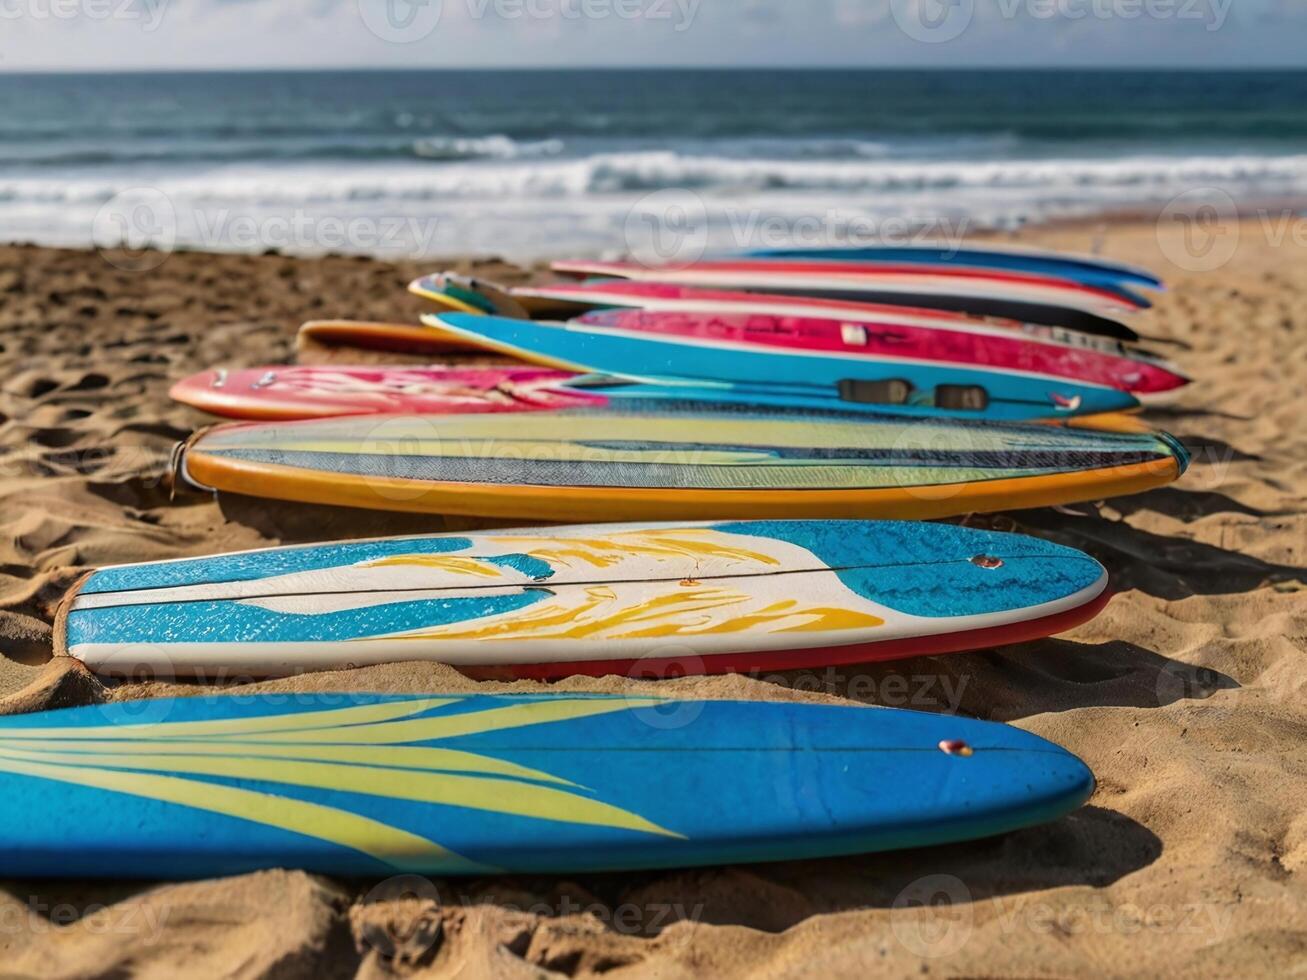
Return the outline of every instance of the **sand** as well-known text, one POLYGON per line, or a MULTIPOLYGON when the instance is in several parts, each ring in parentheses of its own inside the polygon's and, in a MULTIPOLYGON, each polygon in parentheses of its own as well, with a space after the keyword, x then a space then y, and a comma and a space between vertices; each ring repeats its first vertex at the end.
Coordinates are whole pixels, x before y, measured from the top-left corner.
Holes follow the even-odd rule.
MULTIPOLYGON (((1056 823, 993 840, 887 855, 681 872, 466 880, 334 880, 286 870, 188 884, 7 881, 0 892, 0 973, 48 976, 542 976, 870 976, 1283 975, 1307 961, 1307 431, 1307 242, 1276 222, 1250 217, 1238 229, 1233 257, 1207 272, 1177 267, 1182 229, 1126 221, 1028 231, 1027 241, 1142 262, 1173 286, 1139 322, 1197 381, 1147 413, 1195 451, 1193 468, 1177 485, 1099 506, 1001 515, 995 522, 1086 549, 1107 565, 1120 592, 1098 619, 1056 639, 980 653, 813 674, 690 679, 653 686, 663 694, 860 700, 1009 721, 1067 746, 1095 769, 1099 788, 1086 808, 1056 823)), ((513 282, 529 274, 498 262, 393 264, 346 258, 115 255, 5 246, 0 257, 0 712, 197 692, 196 687, 147 682, 106 686, 70 660, 50 661, 54 607, 68 584, 92 566, 290 542, 442 527, 440 521, 170 494, 162 479, 171 445, 206 419, 166 398, 169 383, 201 368, 283 362, 294 356, 294 327, 310 317, 412 319, 424 306, 402 290, 411 276, 446 265, 513 282)), ((263 683, 265 689, 490 690, 438 665, 404 664, 263 683)), ((614 689, 626 681, 563 681, 566 689, 614 689)), ((338 359, 341 353, 309 350, 305 359, 338 359)))

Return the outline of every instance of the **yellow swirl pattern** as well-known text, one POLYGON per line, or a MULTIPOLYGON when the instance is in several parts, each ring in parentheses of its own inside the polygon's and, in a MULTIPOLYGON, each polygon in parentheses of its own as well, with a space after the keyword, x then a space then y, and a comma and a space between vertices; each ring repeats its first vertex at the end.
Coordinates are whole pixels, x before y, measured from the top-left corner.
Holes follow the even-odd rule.
POLYGON ((342 808, 273 792, 235 787, 211 779, 246 779, 276 785, 350 793, 676 837, 681 836, 634 813, 582 794, 585 788, 541 771, 467 751, 405 744, 574 719, 650 706, 655 700, 564 698, 527 702, 469 712, 422 717, 426 711, 458 702, 458 698, 428 698, 269 716, 127 725, 7 728, 0 735, 0 771, 102 789, 231 816, 360 851, 399 869, 438 859, 446 869, 486 870, 425 837, 342 808))
POLYGON ((612 586, 599 586, 566 592, 567 602, 562 596, 474 625, 454 624, 386 638, 410 640, 513 640, 626 639, 718 635, 746 632, 795 632, 871 628, 883 625, 884 619, 873 614, 822 606, 805 606, 794 600, 783 600, 750 610, 757 597, 724 587, 698 585, 674 587, 673 591, 624 603, 612 586))
POLYGON ((552 564, 556 563, 566 566, 574 559, 599 568, 609 567, 634 554, 662 558, 719 559, 750 563, 775 568, 782 564, 777 558, 758 551, 726 544, 723 533, 709 528, 666 528, 625 532, 599 538, 559 538, 496 536, 490 539, 498 543, 524 546, 528 554, 552 564))

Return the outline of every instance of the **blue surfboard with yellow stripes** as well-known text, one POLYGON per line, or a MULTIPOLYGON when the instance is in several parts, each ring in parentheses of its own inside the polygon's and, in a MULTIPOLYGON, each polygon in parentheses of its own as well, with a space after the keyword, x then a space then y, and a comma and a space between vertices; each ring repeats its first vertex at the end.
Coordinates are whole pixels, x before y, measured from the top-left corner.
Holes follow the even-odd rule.
POLYGON ((117 703, 0 718, 0 873, 11 876, 199 877, 284 867, 339 874, 568 873, 810 858, 927 845, 989 836, 1059 818, 1085 802, 1095 785, 1089 769, 1072 754, 1032 734, 1001 724, 904 710, 802 703, 765 703, 578 694, 510 695, 340 693, 308 695, 217 695, 117 703))

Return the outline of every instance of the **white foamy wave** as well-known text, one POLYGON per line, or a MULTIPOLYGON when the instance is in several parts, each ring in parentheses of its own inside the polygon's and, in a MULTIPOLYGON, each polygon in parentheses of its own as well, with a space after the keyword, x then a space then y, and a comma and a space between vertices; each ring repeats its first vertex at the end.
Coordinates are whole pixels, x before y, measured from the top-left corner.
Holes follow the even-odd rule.
POLYGON ((484 137, 431 136, 415 141, 412 148, 416 156, 430 160, 449 161, 487 159, 511 159, 555 156, 563 152, 564 146, 562 140, 554 139, 530 142, 518 142, 505 135, 492 135, 484 137))
POLYGON ((643 195, 665 188, 690 189, 703 201, 709 247, 717 251, 787 244, 762 238, 772 217, 789 229, 820 218, 820 233, 835 239, 848 228, 862 234, 888 221, 925 225, 942 222, 995 227, 1133 206, 1158 206, 1190 188, 1211 184, 1242 200, 1307 197, 1307 155, 1020 159, 974 163, 961 160, 753 160, 659 152, 625 152, 576 158, 409 161, 224 166, 199 173, 173 169, 99 168, 55 179, 32 176, 0 178, 0 239, 74 245, 92 244, 96 227, 163 228, 178 245, 214 250, 314 252, 348 251, 392 257, 492 253, 528 260, 565 252, 596 254, 628 251, 626 222, 643 195))
POLYGON ((1074 159, 967 162, 748 160, 684 156, 671 152, 640 152, 530 162, 492 161, 453 163, 433 168, 419 163, 360 164, 350 167, 311 165, 218 168, 199 174, 160 173, 153 178, 124 173, 116 179, 103 171, 84 178, 13 177, 0 181, 0 201, 42 203, 105 201, 127 188, 148 186, 180 200, 217 205, 321 204, 393 200, 397 202, 624 197, 669 188, 693 190, 709 201, 718 196, 762 201, 773 195, 816 193, 870 193, 888 195, 981 191, 1025 193, 1034 200, 1047 195, 1120 195, 1127 201, 1207 183, 1229 188, 1299 189, 1307 185, 1307 155, 1223 157, 1139 157, 1111 160, 1074 159))

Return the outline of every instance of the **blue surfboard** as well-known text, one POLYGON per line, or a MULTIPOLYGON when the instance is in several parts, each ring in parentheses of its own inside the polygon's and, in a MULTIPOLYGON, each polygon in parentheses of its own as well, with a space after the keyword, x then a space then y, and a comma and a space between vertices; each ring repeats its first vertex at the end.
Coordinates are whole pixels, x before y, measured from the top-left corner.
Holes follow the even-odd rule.
MULTIPOLYGON (((884 245, 823 248, 788 248, 755 250, 744 253, 745 257, 821 261, 857 261, 922 264, 998 270, 1066 278, 1086 285, 1113 290, 1128 286, 1156 289, 1165 288, 1159 278, 1143 269, 1093 257, 1045 252, 967 247, 956 248, 946 245, 884 245)), ((1138 295, 1127 291, 1130 298, 1139 299, 1138 295)))
POLYGON ((898 709, 575 694, 397 696, 343 693, 310 695, 219 695, 118 703, 0 718, 0 873, 11 876, 199 877, 281 867, 359 875, 578 872, 797 859, 920 846, 989 836, 1056 819, 1086 802, 1095 782, 1078 758, 1039 737, 1006 725, 898 709))
POLYGON ((425 324, 496 351, 528 361, 566 369, 654 382, 642 387, 605 390, 615 397, 677 396, 676 385, 694 387, 696 397, 782 407, 862 409, 901 415, 961 417, 1017 421, 1131 410, 1140 404, 1133 395, 1107 386, 1035 373, 990 369, 930 361, 852 357, 752 344, 722 342, 612 328, 579 322, 548 323, 479 314, 445 313, 422 315, 425 324), (855 400, 859 385, 902 384, 912 392, 905 404, 855 400), (942 404, 936 393, 945 390, 974 392, 959 403, 942 404))

